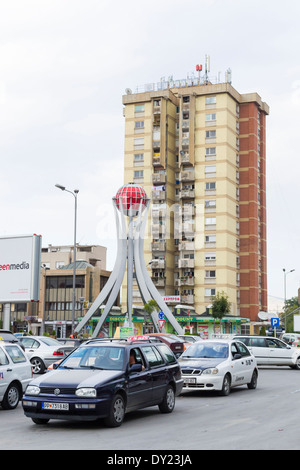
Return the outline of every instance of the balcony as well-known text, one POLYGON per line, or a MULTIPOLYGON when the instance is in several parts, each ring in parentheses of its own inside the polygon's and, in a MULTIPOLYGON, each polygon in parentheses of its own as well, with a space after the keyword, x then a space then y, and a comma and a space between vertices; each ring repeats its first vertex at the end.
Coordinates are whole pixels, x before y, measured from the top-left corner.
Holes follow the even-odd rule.
POLYGON ((154 156, 152 162, 154 167, 158 166, 162 166, 160 155, 159 153, 159 156, 154 156))
POLYGON ((163 239, 163 241, 155 242, 153 242, 151 246, 153 252, 154 251, 165 251, 166 247, 166 243, 163 239))
POLYGON ((184 155, 181 155, 181 164, 184 164, 182 165, 190 163, 190 160, 189 153, 184 153, 184 155))
POLYGON ((182 191, 181 189, 180 195, 181 200, 183 198, 195 198, 195 193, 194 189, 184 189, 182 191))
POLYGON ((152 238, 160 238, 160 235, 165 235, 166 233, 166 229, 165 225, 164 225, 157 223, 153 223, 152 226, 152 238))
POLYGON ((180 176, 180 180, 183 182, 194 181, 195 179, 195 173, 194 169, 192 170, 186 170, 181 172, 180 176))
POLYGON ((160 201, 164 201, 166 199, 166 195, 165 191, 160 190, 158 191, 152 191, 152 201, 155 202, 160 201))
POLYGON ((177 287, 184 286, 194 286, 194 277, 183 277, 175 279, 175 286, 179 286, 177 287))
POLYGON ((152 176, 152 183, 155 184, 162 184, 166 182, 166 175, 164 174, 158 173, 154 173, 152 176))
POLYGON ((151 269, 164 269, 165 267, 165 260, 163 259, 154 259, 153 261, 152 259, 151 265, 151 269))
POLYGON ((194 302, 194 296, 193 294, 190 294, 186 295, 181 295, 181 303, 188 304, 193 304, 194 302))
POLYGON ((165 287, 165 280, 164 278, 160 278, 154 277, 152 278, 153 284, 157 287, 165 287))
POLYGON ((181 241, 183 242, 179 243, 179 251, 184 251, 188 250, 193 251, 195 248, 195 242, 191 241, 181 241))
POLYGON ((194 268, 195 264, 195 260, 193 259, 179 259, 178 264, 179 268, 194 268))

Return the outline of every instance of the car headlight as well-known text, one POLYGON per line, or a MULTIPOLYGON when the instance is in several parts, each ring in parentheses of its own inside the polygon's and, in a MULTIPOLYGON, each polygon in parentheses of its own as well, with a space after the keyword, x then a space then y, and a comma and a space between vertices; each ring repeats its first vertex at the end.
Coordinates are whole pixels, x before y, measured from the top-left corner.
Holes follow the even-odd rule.
POLYGON ((201 373, 206 374, 218 374, 219 370, 216 368, 210 368, 203 370, 203 372, 201 373))
POLYGON ((28 395, 39 395, 40 391, 40 388, 38 386, 32 385, 28 385, 26 389, 26 390, 25 394, 28 395))
POLYGON ((97 392, 95 388, 80 388, 76 390, 75 394, 79 397, 91 397, 89 398, 95 397, 97 396, 97 392))

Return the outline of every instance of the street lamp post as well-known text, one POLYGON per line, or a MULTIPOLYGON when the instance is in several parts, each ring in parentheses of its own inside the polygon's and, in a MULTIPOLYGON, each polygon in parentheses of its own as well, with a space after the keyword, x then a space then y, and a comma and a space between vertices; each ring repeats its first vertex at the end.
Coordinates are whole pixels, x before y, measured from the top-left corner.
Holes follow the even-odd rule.
POLYGON ((74 225, 74 238, 73 259, 73 282, 72 303, 72 321, 71 334, 73 335, 74 331, 75 315, 75 306, 76 300, 75 296, 76 280, 76 238, 77 216, 77 195, 79 191, 78 189, 74 189, 74 192, 67 189, 64 186, 57 184, 55 186, 63 191, 66 191, 70 193, 74 196, 75 200, 75 204, 74 225))
POLYGON ((285 331, 286 333, 287 321, 287 317, 286 300, 286 278, 287 274, 288 274, 295 271, 295 269, 293 269, 287 272, 285 268, 283 268, 284 276, 284 302, 285 320, 285 331))

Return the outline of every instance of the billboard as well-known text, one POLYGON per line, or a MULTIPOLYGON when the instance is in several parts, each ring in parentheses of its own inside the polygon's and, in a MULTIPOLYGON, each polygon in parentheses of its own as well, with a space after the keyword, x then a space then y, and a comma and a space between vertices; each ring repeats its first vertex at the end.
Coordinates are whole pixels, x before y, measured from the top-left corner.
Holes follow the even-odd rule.
POLYGON ((40 283, 41 249, 42 237, 38 235, 22 235, 20 236, 0 237, 0 303, 10 303, 38 301, 40 294, 40 283))

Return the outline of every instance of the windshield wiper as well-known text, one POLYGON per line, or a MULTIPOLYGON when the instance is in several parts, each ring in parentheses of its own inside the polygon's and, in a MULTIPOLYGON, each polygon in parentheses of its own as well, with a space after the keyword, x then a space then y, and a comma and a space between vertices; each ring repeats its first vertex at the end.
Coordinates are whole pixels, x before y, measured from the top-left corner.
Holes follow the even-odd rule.
POLYGON ((101 367, 97 367, 92 365, 88 366, 90 365, 80 365, 81 368, 88 368, 94 370, 106 370, 102 368, 101 367))

